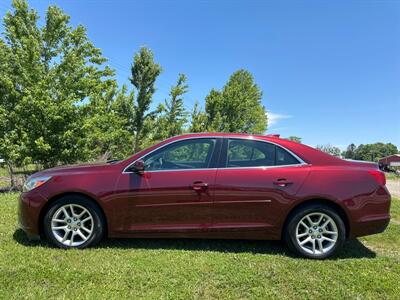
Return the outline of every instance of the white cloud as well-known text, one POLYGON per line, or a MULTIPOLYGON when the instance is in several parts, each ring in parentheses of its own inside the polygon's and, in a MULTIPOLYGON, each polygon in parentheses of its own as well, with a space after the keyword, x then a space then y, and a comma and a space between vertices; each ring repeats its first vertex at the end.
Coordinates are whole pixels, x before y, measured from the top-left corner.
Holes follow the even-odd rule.
POLYGON ((267 113, 268 121, 268 125, 271 126, 272 126, 278 123, 280 120, 292 118, 292 116, 290 115, 274 113, 269 111, 267 113))

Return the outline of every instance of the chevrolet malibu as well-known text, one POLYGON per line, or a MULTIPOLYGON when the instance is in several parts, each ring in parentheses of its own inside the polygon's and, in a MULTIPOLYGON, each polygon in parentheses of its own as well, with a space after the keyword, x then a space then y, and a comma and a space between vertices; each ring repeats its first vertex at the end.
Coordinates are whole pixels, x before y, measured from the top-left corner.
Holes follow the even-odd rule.
POLYGON ((385 177, 376 164, 342 160, 302 144, 283 139, 276 135, 261 136, 241 134, 209 133, 205 134, 191 134, 171 138, 136 154, 126 160, 101 164, 79 165, 53 168, 34 174, 27 179, 19 203, 19 220, 21 228, 32 238, 43 237, 60 248, 83 248, 95 245, 104 237, 155 238, 198 238, 284 240, 290 249, 301 256, 320 259, 335 255, 347 239, 382 232, 388 224, 391 197, 385 186, 385 177))

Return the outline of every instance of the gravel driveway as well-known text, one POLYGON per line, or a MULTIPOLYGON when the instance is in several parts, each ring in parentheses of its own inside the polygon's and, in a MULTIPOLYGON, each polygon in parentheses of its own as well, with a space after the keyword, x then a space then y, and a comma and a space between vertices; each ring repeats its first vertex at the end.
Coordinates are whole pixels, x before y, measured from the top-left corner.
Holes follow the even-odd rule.
POLYGON ((400 197, 400 181, 396 180, 387 180, 387 181, 386 185, 388 189, 392 196, 400 197))

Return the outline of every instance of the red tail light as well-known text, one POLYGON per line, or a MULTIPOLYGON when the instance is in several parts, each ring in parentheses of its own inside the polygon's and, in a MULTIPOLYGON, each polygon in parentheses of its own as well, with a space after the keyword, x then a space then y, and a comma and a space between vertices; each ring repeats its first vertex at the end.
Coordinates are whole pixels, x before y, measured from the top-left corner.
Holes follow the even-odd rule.
POLYGON ((384 173, 378 170, 368 170, 368 173, 373 176, 378 184, 383 186, 384 185, 386 184, 386 178, 384 173))

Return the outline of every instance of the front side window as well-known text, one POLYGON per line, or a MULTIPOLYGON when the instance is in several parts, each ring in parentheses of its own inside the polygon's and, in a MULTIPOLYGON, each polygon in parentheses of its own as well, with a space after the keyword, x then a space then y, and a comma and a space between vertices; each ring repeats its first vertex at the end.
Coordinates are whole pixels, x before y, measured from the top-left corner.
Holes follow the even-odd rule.
POLYGON ((227 156, 226 167, 230 168, 241 167, 275 166, 276 165, 291 165, 301 163, 296 158, 283 148, 267 142, 250 140, 230 139, 228 142, 227 156))
POLYGON ((146 157, 145 158, 145 170, 153 171, 154 170, 165 170, 188 169, 193 169, 206 168, 209 166, 212 154, 216 143, 216 139, 189 139, 191 140, 179 141, 155 151, 146 157))

